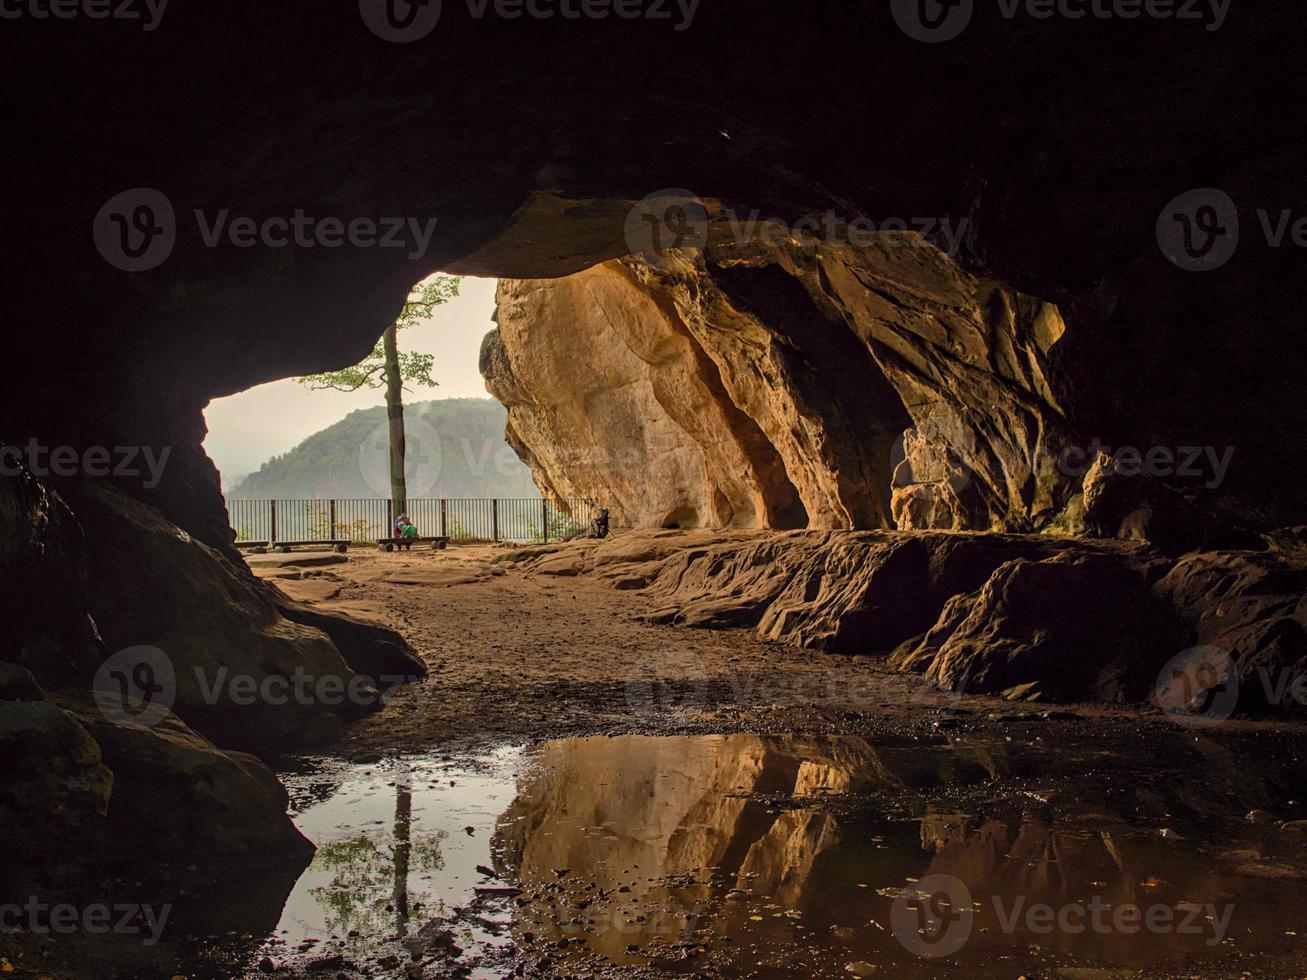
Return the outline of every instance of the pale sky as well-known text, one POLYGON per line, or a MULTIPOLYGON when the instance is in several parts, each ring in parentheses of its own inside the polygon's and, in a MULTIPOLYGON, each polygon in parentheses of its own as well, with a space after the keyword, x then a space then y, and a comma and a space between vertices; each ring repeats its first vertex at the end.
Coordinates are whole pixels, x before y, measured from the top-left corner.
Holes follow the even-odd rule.
MULTIPOLYGON (((384 392, 380 389, 354 392, 310 391, 289 378, 211 402, 205 413, 209 431, 204 447, 222 473, 224 486, 253 471, 273 455, 285 452, 309 436, 361 408, 384 404, 384 392)), ((437 388, 410 387, 404 398, 410 402, 459 397, 488 397, 478 369, 480 342, 493 325, 495 279, 463 278, 459 297, 438 308, 434 318, 401 332, 401 348, 435 354, 433 377, 439 383, 437 388)))

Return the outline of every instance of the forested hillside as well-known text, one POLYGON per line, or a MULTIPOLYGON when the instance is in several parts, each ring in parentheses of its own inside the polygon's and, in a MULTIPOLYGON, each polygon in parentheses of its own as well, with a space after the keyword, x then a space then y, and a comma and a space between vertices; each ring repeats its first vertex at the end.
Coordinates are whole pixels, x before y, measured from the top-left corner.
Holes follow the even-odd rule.
MULTIPOLYGON (((506 409, 495 400, 466 398, 425 401, 406 406, 408 496, 413 497, 486 497, 515 498, 540 496, 528 471, 504 440, 506 409)), ((353 413, 308 438, 288 452, 274 457, 238 484, 224 490, 229 499, 386 497, 386 408, 380 405, 353 413)))

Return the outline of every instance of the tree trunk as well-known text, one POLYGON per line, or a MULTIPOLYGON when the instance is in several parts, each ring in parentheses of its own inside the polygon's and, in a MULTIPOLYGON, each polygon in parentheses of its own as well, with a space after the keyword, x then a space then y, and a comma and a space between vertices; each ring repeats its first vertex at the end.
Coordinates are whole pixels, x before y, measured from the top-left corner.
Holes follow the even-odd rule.
POLYGON ((396 326, 392 324, 383 334, 383 342, 385 361, 386 397, 389 425, 389 454, 392 513, 395 517, 407 511, 407 495, 405 473, 405 441, 401 379, 396 336, 396 326))
POLYGON ((410 913, 408 883, 411 853, 411 814, 412 806, 411 785, 406 774, 396 779, 396 806, 394 824, 394 883, 392 897, 395 915, 395 937, 402 940, 408 936, 410 913))

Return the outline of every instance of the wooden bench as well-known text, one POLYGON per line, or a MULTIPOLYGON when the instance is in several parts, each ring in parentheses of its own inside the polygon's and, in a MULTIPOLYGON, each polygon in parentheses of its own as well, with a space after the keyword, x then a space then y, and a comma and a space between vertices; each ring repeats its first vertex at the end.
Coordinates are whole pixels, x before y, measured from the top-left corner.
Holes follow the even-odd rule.
POLYGON ((315 546, 329 546, 337 553, 347 553, 349 543, 348 539, 321 539, 319 540, 287 541, 275 541, 268 544, 270 549, 284 554, 289 553, 294 549, 315 546))
POLYGON ((392 552, 398 548, 406 550, 410 549, 414 543, 431 543, 434 550, 444 550, 450 541, 448 536, 436 536, 434 537, 393 538, 377 539, 378 551, 392 552))
POLYGON ((267 553, 269 543, 268 541, 238 541, 234 543, 238 550, 249 550, 259 554, 267 553))

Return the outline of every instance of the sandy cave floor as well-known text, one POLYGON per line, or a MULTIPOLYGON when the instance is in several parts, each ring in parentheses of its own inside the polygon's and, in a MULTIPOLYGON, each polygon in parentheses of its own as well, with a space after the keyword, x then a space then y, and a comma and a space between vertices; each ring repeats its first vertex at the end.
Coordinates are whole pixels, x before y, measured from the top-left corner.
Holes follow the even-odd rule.
MULTIPOLYGON (((295 598, 391 627, 403 634, 430 669, 423 681, 391 688, 384 709, 351 725, 325 751, 348 760, 440 749, 472 752, 498 744, 587 735, 702 733, 913 735, 960 727, 999 732, 1008 724, 1049 726, 1059 732, 1176 730, 1159 711, 1096 705, 1042 705, 940 691, 918 677, 888 669, 878 657, 824 653, 761 640, 749 629, 710 630, 641 623, 651 604, 639 591, 624 591, 597 577, 536 574, 509 560, 518 546, 485 544, 389 553, 355 547, 346 557, 320 552, 249 556, 251 568, 295 598)), ((1307 724, 1230 719, 1223 731, 1305 736, 1307 724)))
POLYGON ((640 623, 649 605, 639 592, 615 590, 610 583, 589 576, 563 577, 526 573, 504 558, 516 549, 505 545, 470 545, 400 553, 353 549, 344 562, 322 552, 250 556, 251 567, 295 598, 390 626, 407 638, 431 671, 424 681, 394 689, 384 710, 353 724, 327 750, 345 758, 415 752, 435 747, 477 749, 485 744, 595 734, 727 733, 876 733, 952 727, 964 718, 992 721, 1134 718, 1136 713, 1086 707, 1071 711, 938 691, 913 676, 886 669, 877 658, 826 654, 759 640, 750 629, 705 630, 640 623))

